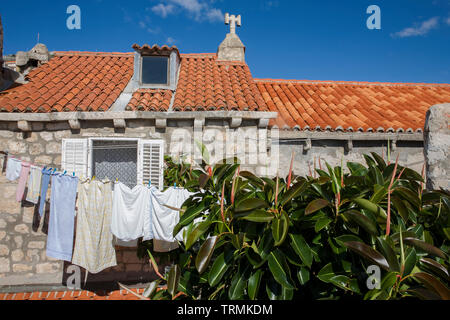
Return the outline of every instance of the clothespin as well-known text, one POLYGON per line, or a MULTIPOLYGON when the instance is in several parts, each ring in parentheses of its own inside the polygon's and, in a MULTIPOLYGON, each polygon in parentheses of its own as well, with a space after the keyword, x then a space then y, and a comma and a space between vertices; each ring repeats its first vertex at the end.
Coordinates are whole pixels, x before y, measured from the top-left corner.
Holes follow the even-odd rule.
POLYGON ((174 183, 174 187, 176 190, 177 187, 177 183, 174 183))
POLYGON ((93 176, 92 180, 93 182, 96 178, 96 176, 93 176))
POLYGON ((117 177, 116 179, 116 183, 119 183, 119 179, 117 177))
POLYGON ((75 172, 73 172, 73 177, 75 177, 75 172))
POLYGON ((52 174, 55 174, 57 170, 55 167, 52 174))
POLYGON ((148 187, 151 187, 151 180, 149 180, 148 185, 148 187))
POLYGON ((65 170, 63 174, 62 173, 63 176, 66 175, 67 171, 65 170))

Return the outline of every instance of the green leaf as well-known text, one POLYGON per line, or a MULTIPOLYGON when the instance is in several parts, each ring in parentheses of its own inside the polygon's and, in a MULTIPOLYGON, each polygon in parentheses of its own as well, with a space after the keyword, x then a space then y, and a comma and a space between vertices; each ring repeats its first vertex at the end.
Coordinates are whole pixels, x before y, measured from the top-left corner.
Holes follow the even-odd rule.
POLYGON ((281 205, 283 206, 288 202, 299 195, 300 194, 305 191, 309 184, 308 183, 306 180, 303 180, 297 183, 290 189, 284 194, 280 202, 281 205))
POLYGON ((365 231, 374 236, 378 236, 377 224, 372 220, 360 213, 354 210, 351 210, 344 213, 345 217, 346 217, 357 224, 362 227, 365 231))
POLYGON ((442 299, 446 300, 450 300, 450 292, 448 288, 444 285, 437 279, 431 275, 430 274, 421 272, 422 273, 416 273, 412 276, 415 278, 425 285, 427 288, 433 291, 439 295, 442 299))
POLYGON ((267 231, 269 232, 265 232, 258 247, 258 251, 260 256, 263 260, 266 260, 269 255, 271 251, 274 246, 274 240, 272 235, 271 232, 267 231))
POLYGON ((215 248, 218 239, 217 235, 206 240, 201 247, 196 258, 195 262, 197 270, 199 274, 203 274, 208 266, 215 248))
POLYGON ((449 274, 446 268, 441 264, 434 260, 427 258, 423 258, 419 261, 427 268, 428 268, 441 277, 447 281, 449 281, 449 274))
POLYGON ((283 212, 280 218, 274 219, 272 222, 272 234, 275 241, 274 245, 276 246, 276 247, 281 245, 285 240, 288 232, 289 226, 289 218, 285 212, 283 212))
POLYGON ((446 259, 446 257, 445 253, 436 247, 430 244, 420 240, 408 237, 404 239, 404 242, 426 252, 430 254, 441 258, 446 259))
POLYGON ((258 296, 261 281, 264 271, 260 269, 255 272, 250 278, 248 282, 248 293, 250 300, 256 300, 258 296))
POLYGON ((327 200, 323 199, 317 199, 313 201, 306 207, 305 214, 306 216, 314 213, 328 206, 329 204, 329 202, 327 200))
POLYGON ((358 242, 364 242, 362 239, 355 235, 349 234, 345 235, 343 235, 335 238, 336 242, 341 246, 344 246, 345 248, 345 242, 355 241, 358 242))
POLYGON ((298 234, 297 235, 293 234, 289 234, 289 235, 291 239, 291 246, 297 254, 302 260, 308 268, 312 268, 311 267, 313 260, 313 255, 311 249, 302 235, 298 234))
POLYGON ((342 289, 346 290, 350 290, 349 288, 350 278, 346 277, 348 276, 341 275, 337 275, 329 279, 329 282, 342 289))
POLYGON ((176 266, 173 266, 169 273, 168 279, 167 282, 168 292, 171 294, 172 298, 177 294, 178 287, 180 282, 181 270, 179 266, 175 265, 176 266))
POLYGON ((402 200, 395 196, 391 196, 391 200, 395 208, 405 222, 407 222, 408 221, 409 213, 407 209, 402 200))
POLYGON ((259 209, 266 208, 269 206, 266 201, 256 198, 249 198, 251 199, 246 199, 236 205, 235 213, 239 214, 240 213, 250 212, 259 209))
POLYGON ((378 243, 382 253, 388 262, 391 270, 393 271, 400 272, 400 266, 395 252, 392 246, 385 240, 381 237, 378 237, 377 240, 378 243))
POLYGON ((346 242, 345 245, 347 247, 361 256, 378 265, 387 271, 389 271, 389 265, 384 256, 382 255, 377 251, 363 243, 359 242, 346 242))
POLYGON ((178 224, 174 229, 173 234, 175 237, 180 232, 182 228, 189 224, 197 218, 205 209, 206 205, 205 206, 206 199, 206 197, 204 200, 199 203, 195 206, 193 206, 187 209, 185 213, 181 215, 180 220, 178 224))
POLYGON ((274 214, 271 213, 264 210, 256 210, 244 216, 239 218, 248 221, 258 223, 266 223, 270 222, 275 218, 274 214))
POLYGON ((333 267, 332 263, 328 263, 327 265, 320 270, 317 276, 320 280, 326 283, 329 283, 330 279, 333 278, 336 274, 333 269, 333 267))
POLYGON ((404 187, 397 187, 396 189, 395 187, 394 195, 398 196, 401 198, 405 199, 415 206, 415 208, 420 208, 421 204, 421 202, 418 196, 417 192, 414 192, 404 187))
POLYGON ((284 254, 278 249, 275 249, 270 255, 268 259, 269 268, 276 281, 281 285, 289 289, 294 289, 294 287, 289 279, 289 268, 286 262, 284 254))
POLYGON ((218 285, 229 268, 230 268, 232 260, 232 254, 231 252, 226 254, 222 253, 215 261, 209 273, 209 275, 208 280, 211 287, 214 287, 218 285))
POLYGON ((250 276, 251 272, 250 273, 251 268, 252 267, 248 264, 247 263, 242 271, 240 267, 237 272, 233 278, 231 282, 231 285, 229 289, 228 294, 230 300, 240 300, 242 299, 244 295, 244 291, 247 285, 247 282, 250 276))
POLYGON ((387 215, 383 208, 368 200, 360 198, 356 199, 353 200, 353 201, 358 204, 361 208, 369 211, 377 216, 381 216, 383 218, 387 218, 387 215))
POLYGON ((413 248, 411 248, 407 251, 406 256, 405 263, 403 272, 402 277, 406 277, 407 276, 411 273, 415 266, 417 262, 417 258, 415 249, 413 248))
POLYGON ((145 290, 142 295, 147 298, 150 298, 156 291, 156 290, 161 282, 161 280, 157 280, 153 282, 145 289, 145 290))
POLYGON ((326 216, 322 216, 324 217, 319 218, 316 223, 315 226, 315 232, 317 233, 319 232, 330 224, 330 223, 334 220, 326 216))
POLYGON ((247 171, 242 171, 241 173, 240 171, 240 176, 247 179, 254 185, 262 188, 263 186, 264 188, 264 181, 260 178, 256 176, 252 173, 247 171))
POLYGON ((362 165, 358 163, 350 162, 349 163, 348 161, 347 166, 352 174, 354 176, 358 176, 362 177, 366 176, 368 172, 367 168, 362 165))
POLYGON ((209 221, 205 221, 200 223, 188 234, 186 244, 185 243, 186 250, 189 250, 196 241, 208 230, 211 224, 211 222, 209 221))
POLYGON ((300 268, 297 274, 299 281, 301 285, 305 285, 310 279, 310 272, 307 268, 303 267, 301 268, 300 268))
POLYGON ((210 178, 210 176, 206 174, 201 174, 198 179, 200 189, 206 188, 205 187, 208 182, 210 178))

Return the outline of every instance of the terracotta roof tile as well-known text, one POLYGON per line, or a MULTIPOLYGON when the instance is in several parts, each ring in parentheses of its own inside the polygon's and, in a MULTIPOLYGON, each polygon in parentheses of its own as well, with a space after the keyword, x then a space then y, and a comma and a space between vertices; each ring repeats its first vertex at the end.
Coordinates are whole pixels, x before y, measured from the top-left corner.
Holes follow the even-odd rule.
POLYGON ((123 90, 133 75, 133 55, 129 53, 120 53, 66 52, 57 52, 55 57, 42 66, 31 71, 27 77, 29 82, 0 93, 0 111, 7 112, 15 111, 20 112, 39 112, 64 111, 73 111, 108 110, 123 90), (118 89, 105 95, 100 95, 109 88, 118 89), (37 99, 36 94, 39 94, 41 99, 37 99))
POLYGON ((177 111, 227 110, 228 111, 236 110, 243 111, 268 111, 267 107, 264 100, 259 92, 248 67, 245 63, 235 62, 227 62, 217 61, 216 54, 182 54, 178 85, 174 100, 173 109, 177 111))
POLYGON ((286 124, 291 128, 298 126, 302 129, 308 128, 312 130, 319 126, 323 130, 329 126, 333 131, 340 127, 347 129, 351 126, 355 131, 361 128, 366 132, 370 127, 375 131, 381 127, 385 132, 388 128, 418 131, 423 130, 426 113, 429 107, 435 104, 450 102, 450 84, 406 84, 355 82, 305 81, 287 80, 255 79, 256 85, 267 105, 269 110, 280 113, 278 119, 271 121, 270 125, 282 128, 286 124))
MULTIPOLYGON (((135 295, 124 290, 110 291, 101 290, 93 292, 94 291, 81 290, 83 291, 78 290, 74 291, 63 291, 43 292, 13 293, 0 293, 0 301, 3 300, 140 300, 140 298, 135 295)), ((134 292, 138 294, 142 294, 145 289, 141 288, 131 289, 134 292)))

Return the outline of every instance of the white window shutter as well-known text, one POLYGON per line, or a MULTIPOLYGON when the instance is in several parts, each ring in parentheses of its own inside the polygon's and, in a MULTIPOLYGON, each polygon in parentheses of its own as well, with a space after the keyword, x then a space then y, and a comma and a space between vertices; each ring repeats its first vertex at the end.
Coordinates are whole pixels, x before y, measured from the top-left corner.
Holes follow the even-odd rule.
POLYGON ((62 169, 67 171, 68 174, 72 174, 74 171, 77 177, 87 177, 88 161, 88 143, 87 139, 63 139, 62 144, 62 169))
POLYGON ((164 160, 164 142, 159 140, 140 140, 139 143, 138 174, 138 182, 142 184, 148 184, 149 181, 151 181, 152 185, 157 187, 161 190, 163 190, 164 184, 163 166, 164 160))

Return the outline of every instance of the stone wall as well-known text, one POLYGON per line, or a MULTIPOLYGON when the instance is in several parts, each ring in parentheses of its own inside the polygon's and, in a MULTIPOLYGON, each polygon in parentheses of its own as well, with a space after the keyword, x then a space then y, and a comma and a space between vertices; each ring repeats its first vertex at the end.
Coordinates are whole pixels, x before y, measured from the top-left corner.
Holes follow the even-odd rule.
MULTIPOLYGON (((309 173, 309 163, 314 169, 314 158, 318 167, 318 158, 322 158, 322 166, 326 161, 333 165, 339 165, 343 156, 345 161, 363 161, 362 153, 378 152, 381 156, 383 146, 387 155, 387 139, 368 141, 362 134, 353 136, 353 150, 348 150, 348 140, 333 138, 333 134, 326 135, 317 140, 312 139, 310 149, 306 140, 284 140, 279 143, 275 141, 276 135, 259 126, 257 121, 242 121, 239 127, 232 129, 228 121, 217 119, 206 120, 203 127, 194 127, 193 120, 169 120, 165 128, 157 128, 153 119, 141 120, 126 120, 126 128, 115 128, 112 121, 80 121, 80 129, 71 129, 68 121, 40 122, 31 122, 29 132, 20 132, 17 122, 0 121, 0 150, 6 150, 26 161, 51 167, 61 167, 62 140, 66 138, 112 137, 142 138, 164 140, 166 154, 193 154, 195 148, 195 140, 203 141, 210 151, 213 161, 224 159, 227 151, 232 157, 236 152, 240 158, 245 157, 244 170, 249 170, 259 174, 275 175, 277 171, 283 176, 287 176, 292 150, 296 152, 294 170, 296 174, 305 175, 309 173), (359 135, 362 140, 354 139, 359 135)), ((71 273, 67 271, 71 264, 47 258, 45 252, 48 215, 41 222, 35 207, 26 202, 20 203, 15 202, 15 194, 17 182, 7 182, 4 173, 0 177, 0 290, 11 290, 11 286, 59 286, 64 285, 71 273)), ((146 261, 139 261, 135 249, 116 247, 118 266, 105 271, 97 275, 88 275, 87 280, 88 285, 106 282, 122 281, 132 283, 150 282, 155 277, 146 261)), ((417 170, 422 169, 423 161, 422 142, 418 141, 396 141, 397 150, 391 154, 393 160, 399 152, 401 164, 406 164, 417 170)))
MULTIPOLYGON (((284 177, 288 176, 290 159, 291 159, 293 150, 295 152, 294 169, 294 175, 309 175, 310 171, 314 172, 314 168, 326 168, 326 162, 333 166, 340 166, 343 159, 345 169, 348 170, 345 166, 345 162, 357 162, 366 165, 363 155, 365 154, 369 155, 374 152, 381 156, 387 161, 388 147, 388 140, 358 141, 353 141, 353 148, 351 151, 347 149, 347 142, 340 140, 331 140, 312 141, 310 150, 305 150, 307 145, 306 142, 291 142, 287 141, 280 143, 279 147, 280 151, 280 163, 286 165, 280 165, 280 176, 284 177)), ((395 151, 391 151, 391 160, 393 163, 399 154, 399 164, 410 167, 420 173, 424 164, 423 145, 423 141, 405 141, 403 142, 397 142, 397 147, 395 151)))
MULTIPOLYGON (((154 120, 127 120, 126 128, 120 129, 115 128, 112 121, 81 121, 79 130, 71 130, 67 121, 43 123, 33 122, 29 132, 20 132, 17 122, 0 121, 0 151, 6 150, 25 161, 44 166, 60 168, 61 158, 62 140, 66 138, 115 137, 139 138, 164 140, 166 153, 185 153, 196 138, 202 140, 203 134, 211 136, 223 134, 219 140, 224 140, 226 129, 230 130, 226 121, 216 120, 206 121, 204 130, 195 133, 192 121, 169 121, 166 128, 156 129, 154 120)), ((48 201, 45 217, 41 220, 35 207, 27 202, 17 203, 15 197, 17 182, 8 182, 3 171, 0 177, 0 290, 10 291, 17 286, 33 286, 58 287, 64 285, 72 273, 67 269, 72 265, 48 258, 45 253, 48 223, 48 201)), ((118 266, 96 275, 87 274, 87 286, 93 286, 104 283, 120 281, 128 283, 137 283, 148 282, 156 278, 147 261, 141 261, 137 258, 136 249, 116 247, 118 266)), ((263 136, 267 130, 257 128, 257 122, 243 122, 243 127, 231 130, 235 136, 246 136, 240 132, 250 129, 251 134, 260 131, 263 136)), ((257 163, 245 167, 256 171, 257 163)), ((0 164, 4 169, 4 159, 0 156, 0 164)), ((254 141, 246 140, 245 145, 254 144, 254 141)), ((211 150, 212 156, 222 157, 211 150)), ((207 146, 214 149, 214 143, 207 146)), ((81 274, 84 283, 85 274, 81 274)))
POLYGON ((450 103, 443 104, 432 106, 427 113, 424 137, 425 145, 425 154, 427 162, 427 188, 433 190, 440 190, 441 188, 445 190, 450 190, 450 128, 449 124, 450 112, 450 103))

